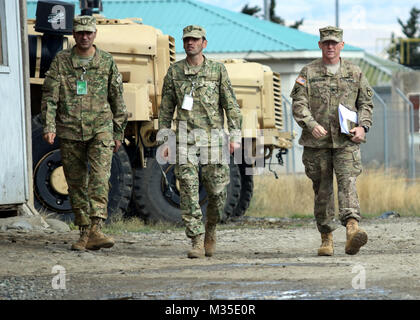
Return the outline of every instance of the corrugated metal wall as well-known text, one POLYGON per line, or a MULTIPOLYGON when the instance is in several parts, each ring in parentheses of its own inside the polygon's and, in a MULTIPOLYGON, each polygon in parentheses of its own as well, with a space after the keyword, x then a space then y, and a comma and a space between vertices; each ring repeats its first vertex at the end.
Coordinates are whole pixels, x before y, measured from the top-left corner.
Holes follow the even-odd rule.
POLYGON ((17 53, 21 53, 21 38, 19 5, 17 0, 0 0, 1 31, 2 43, 2 63, 0 66, 0 95, 1 99, 0 106, 0 205, 20 204, 25 203, 28 199, 28 179, 26 153, 26 146, 25 109, 23 87, 22 56, 17 53))

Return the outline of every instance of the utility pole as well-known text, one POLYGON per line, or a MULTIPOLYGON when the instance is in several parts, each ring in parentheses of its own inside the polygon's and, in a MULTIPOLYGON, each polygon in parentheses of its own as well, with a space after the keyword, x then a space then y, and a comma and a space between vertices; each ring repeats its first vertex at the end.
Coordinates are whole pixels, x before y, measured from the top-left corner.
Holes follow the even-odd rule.
POLYGON ((335 4, 336 18, 336 27, 339 27, 339 0, 335 0, 335 4))
POLYGON ((271 0, 264 0, 264 19, 268 21, 270 20, 269 17, 269 1, 271 0))

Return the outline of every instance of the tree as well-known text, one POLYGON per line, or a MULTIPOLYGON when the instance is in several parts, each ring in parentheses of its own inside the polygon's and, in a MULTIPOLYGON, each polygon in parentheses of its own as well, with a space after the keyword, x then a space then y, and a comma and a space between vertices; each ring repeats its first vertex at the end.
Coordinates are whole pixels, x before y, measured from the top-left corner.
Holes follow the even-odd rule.
MULTIPOLYGON (((276 1, 275 0, 271 0, 270 2, 269 9, 269 20, 274 23, 280 24, 281 25, 285 25, 285 20, 275 14, 276 1)), ((242 9, 241 12, 252 16, 259 17, 257 14, 262 10, 260 6, 249 7, 247 3, 242 9)), ((297 29, 303 24, 304 18, 301 18, 303 19, 297 21, 291 25, 289 27, 297 29)))
POLYGON ((257 12, 258 14, 261 10, 261 8, 257 6, 251 7, 247 6, 249 5, 247 4, 242 8, 241 12, 245 14, 247 14, 253 16, 257 16, 257 12))
POLYGON ((414 68, 420 68, 420 9, 413 7, 410 12, 410 16, 405 24, 399 17, 397 20, 400 25, 402 29, 402 33, 408 38, 404 39, 396 39, 394 34, 392 32, 391 39, 391 46, 388 50, 389 58, 396 61, 400 62, 405 65, 414 68))
POLYGON ((420 19, 419 21, 420 14, 420 10, 415 7, 413 7, 410 12, 410 18, 408 19, 406 24, 404 24, 398 17, 398 22, 402 28, 402 32, 408 37, 406 38, 414 38, 419 35, 419 27, 420 19))
POLYGON ((271 21, 278 24, 285 25, 285 20, 275 14, 275 10, 276 2, 275 0, 271 0, 270 2, 269 11, 269 17, 270 21, 271 21))

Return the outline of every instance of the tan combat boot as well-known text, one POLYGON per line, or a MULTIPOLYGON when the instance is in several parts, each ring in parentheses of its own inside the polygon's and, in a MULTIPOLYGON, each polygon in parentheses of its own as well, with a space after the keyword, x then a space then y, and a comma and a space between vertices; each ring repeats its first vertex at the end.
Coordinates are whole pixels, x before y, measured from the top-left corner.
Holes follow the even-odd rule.
POLYGON ((79 226, 80 236, 79 240, 71 246, 71 250, 80 251, 85 251, 86 249, 86 245, 88 241, 89 237, 89 226, 79 226))
POLYGON ((90 230, 89 237, 88 241, 86 245, 86 249, 91 250, 98 250, 101 248, 109 248, 113 246, 115 242, 114 241, 114 240, 110 237, 105 236, 101 231, 102 225, 103 223, 103 219, 95 217, 94 216, 91 220, 92 222, 90 230))
POLYGON ((318 250, 318 256, 332 256, 334 253, 333 240, 333 236, 332 232, 328 233, 321 233, 322 244, 318 250))
POLYGON ((346 229, 346 235, 347 239, 345 249, 345 253, 351 255, 357 254, 360 248, 366 244, 368 239, 367 233, 363 230, 358 227, 358 222, 355 218, 351 218, 347 220, 346 229))
POLYGON ((192 243, 192 248, 188 253, 188 258, 202 258, 204 255, 204 250, 202 237, 203 236, 199 235, 192 238, 191 237, 192 243))
POLYGON ((205 256, 210 257, 214 255, 216 244, 216 224, 214 224, 206 223, 205 228, 205 237, 204 242, 205 256))

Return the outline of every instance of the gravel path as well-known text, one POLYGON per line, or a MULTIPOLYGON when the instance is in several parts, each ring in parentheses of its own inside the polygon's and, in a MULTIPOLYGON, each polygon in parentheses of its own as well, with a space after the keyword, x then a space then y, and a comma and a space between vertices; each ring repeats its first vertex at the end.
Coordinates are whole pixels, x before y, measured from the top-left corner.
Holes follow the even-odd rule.
POLYGON ((69 250, 71 243, 78 238, 78 231, 58 232, 35 230, 26 231, 13 229, 0 231, 0 250, 1 254, 0 275, 0 300, 71 299, 243 299, 420 299, 420 218, 367 219, 362 222, 362 227, 368 232, 369 242, 357 255, 351 256, 344 254, 345 228, 340 226, 334 233, 335 253, 334 257, 318 257, 316 253, 321 241, 313 220, 273 219, 246 218, 223 226, 218 231, 218 245, 215 257, 192 260, 185 257, 190 245, 183 231, 157 231, 149 233, 131 233, 115 236, 116 244, 113 248, 87 252, 74 252, 69 250))

